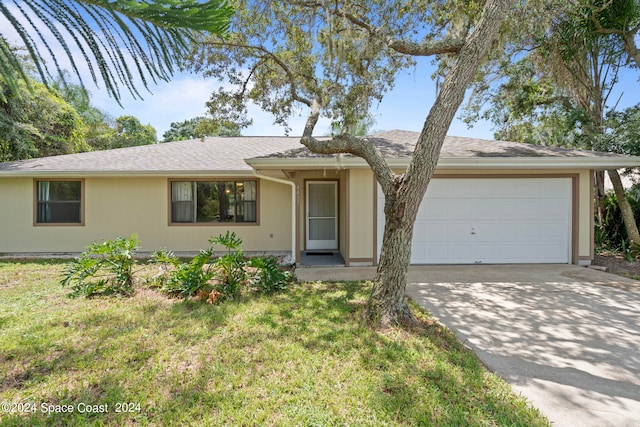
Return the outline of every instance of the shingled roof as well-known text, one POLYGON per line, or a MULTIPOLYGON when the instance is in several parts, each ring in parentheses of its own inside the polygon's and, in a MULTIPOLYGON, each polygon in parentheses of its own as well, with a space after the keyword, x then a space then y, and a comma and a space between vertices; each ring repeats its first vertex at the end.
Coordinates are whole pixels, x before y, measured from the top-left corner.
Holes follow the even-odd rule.
MULTIPOLYGON (((451 158, 516 157, 528 158, 535 157, 616 157, 620 155, 609 153, 604 153, 575 150, 503 141, 487 140, 474 138, 446 136, 440 155, 440 159, 451 158)), ((406 158, 412 155, 420 133, 416 132, 399 130, 392 130, 372 134, 367 137, 378 149, 385 158, 391 159, 406 158)), ((298 147, 284 152, 277 152, 262 156, 256 156, 252 158, 296 158, 300 159, 307 158, 331 158, 335 155, 324 155, 313 153, 305 147, 298 147)), ((353 157, 349 154, 343 154, 342 157, 353 157)))
POLYGON ((144 173, 194 173, 206 171, 220 171, 228 173, 241 172, 251 172, 252 168, 243 159, 289 150, 300 145, 300 138, 290 137, 208 137, 203 140, 197 139, 115 149, 39 158, 13 162, 0 163, 0 174, 13 172, 18 173, 72 172, 79 173, 129 173, 133 172, 144 173))
MULTIPOLYGON (((118 175, 153 174, 157 175, 202 174, 250 174, 253 167, 266 165, 295 167, 298 163, 310 162, 306 167, 330 167, 345 160, 352 166, 367 166, 362 160, 351 155, 329 156, 316 154, 301 146, 299 137, 208 137, 203 140, 199 139, 32 159, 14 162, 0 163, 0 175, 52 175, 56 174, 99 175, 118 175)), ((483 163, 492 164, 502 159, 519 161, 528 159, 557 160, 568 159, 574 163, 583 159, 588 166, 594 168, 640 166, 640 159, 608 153, 601 153, 472 138, 447 136, 440 157, 443 164, 450 160, 461 162, 465 165, 483 163), (595 164, 594 160, 603 164, 595 164)), ((386 158, 403 162, 407 161, 413 152, 419 133, 407 131, 395 130, 372 134, 368 137, 386 158)))

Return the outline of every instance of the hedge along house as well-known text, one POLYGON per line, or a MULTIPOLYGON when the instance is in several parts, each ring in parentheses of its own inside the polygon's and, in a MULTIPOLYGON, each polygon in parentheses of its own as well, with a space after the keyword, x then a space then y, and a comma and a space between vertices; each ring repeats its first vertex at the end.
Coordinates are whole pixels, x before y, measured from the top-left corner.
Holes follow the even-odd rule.
MULTIPOLYGON (((241 236, 246 253, 292 253, 298 263, 305 263, 307 253, 337 253, 346 266, 377 264, 384 226, 383 198, 368 165, 362 159, 349 155, 322 156, 311 153, 293 137, 217 137, 193 140, 0 163, 0 253, 6 255, 79 253, 91 242, 137 233, 144 252, 165 248, 178 252, 193 252, 208 246, 207 239, 230 230, 241 236)), ((593 256, 593 170, 640 166, 640 158, 469 138, 447 137, 434 178, 430 184, 416 221, 412 249, 413 264, 524 263, 565 263, 588 264, 593 256)), ((400 172, 408 166, 418 132, 390 131, 369 135, 391 167, 400 172)))

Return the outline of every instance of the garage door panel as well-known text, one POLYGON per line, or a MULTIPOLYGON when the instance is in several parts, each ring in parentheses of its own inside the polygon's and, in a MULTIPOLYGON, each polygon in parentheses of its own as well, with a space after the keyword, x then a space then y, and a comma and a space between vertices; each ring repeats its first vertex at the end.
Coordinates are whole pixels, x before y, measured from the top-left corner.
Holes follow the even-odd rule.
POLYGON ((502 245, 497 245, 495 249, 495 255, 497 259, 506 260, 502 262, 519 262, 519 259, 521 259, 521 255, 519 254, 520 250, 520 245, 514 244, 504 244, 502 245))
POLYGON ((471 224, 471 227, 469 231, 470 238, 476 241, 480 241, 488 239, 486 238, 491 238, 496 235, 496 228, 500 228, 493 222, 488 222, 478 222, 471 224))
POLYGON ((452 260, 452 263, 471 263, 473 259, 473 254, 471 245, 465 245, 453 244, 449 246, 449 259, 452 260))
POLYGON ((448 236, 452 241, 461 242, 459 241, 465 242, 469 241, 472 235, 471 231, 475 223, 468 221, 452 221, 446 224, 442 223, 441 226, 446 228, 448 232, 448 236))
POLYGON ((434 221, 439 220, 445 220, 449 218, 449 210, 448 201, 443 199, 431 199, 423 202, 420 206, 418 214, 418 218, 423 218, 426 220, 434 221))
POLYGON ((426 257, 420 258, 417 254, 412 251, 412 263, 417 264, 424 263, 424 259, 432 260, 433 263, 446 263, 450 257, 449 252, 449 246, 446 242, 441 244, 432 244, 426 247, 426 257))
POLYGON ((427 245, 425 244, 413 244, 411 248, 412 256, 412 261, 413 263, 413 258, 419 259, 423 259, 427 258, 429 249, 427 245))
POLYGON ((477 262, 482 262, 487 263, 492 262, 496 259, 495 248, 495 244, 475 244, 473 247, 473 259, 477 262))
POLYGON ((559 244, 553 245, 544 245, 539 246, 541 252, 541 256, 542 262, 563 262, 562 260, 566 258, 566 248, 563 244, 559 244))
MULTIPOLYGON (((515 218, 519 217, 520 211, 520 202, 516 199, 504 199, 499 202, 499 209, 495 207, 495 215, 494 219, 500 221, 511 220, 515 218)), ((490 202, 494 204, 494 206, 498 204, 498 200, 494 199, 490 202)))
POLYGON ((472 218, 472 210, 468 203, 464 200, 451 199, 447 201, 449 207, 448 212, 448 219, 453 220, 463 220, 472 218))
POLYGON ((484 200, 480 199, 473 199, 471 202, 473 218, 477 220, 495 220, 496 216, 496 204, 494 199, 488 199, 484 200))
POLYGON ((432 231, 430 228, 430 223, 424 220, 416 220, 414 225, 413 236, 414 240, 425 239, 432 235, 432 231))
POLYGON ((511 221, 512 222, 506 222, 500 221, 498 227, 495 227, 494 231, 494 235, 495 239, 503 241, 507 241, 511 240, 520 233, 521 225, 520 223, 511 221))
MULTIPOLYGON (((415 264, 439 263, 444 264, 492 263, 568 263, 570 259, 571 225, 571 178, 500 178, 452 179, 436 178, 430 183, 426 198, 421 205, 414 229, 411 262, 415 264)), ((380 246, 384 227, 383 196, 379 191, 378 240, 380 246)))

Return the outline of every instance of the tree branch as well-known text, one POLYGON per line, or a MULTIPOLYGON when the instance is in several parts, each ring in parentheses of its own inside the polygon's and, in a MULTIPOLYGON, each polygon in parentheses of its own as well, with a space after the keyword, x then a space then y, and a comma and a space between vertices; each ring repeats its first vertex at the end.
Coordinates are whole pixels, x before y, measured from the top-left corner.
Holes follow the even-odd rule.
MULTIPOLYGON (((336 8, 330 12, 345 19, 355 25, 367 31, 369 35, 383 42, 391 49, 399 53, 415 56, 430 56, 449 53, 457 53, 463 45, 464 40, 455 38, 439 40, 429 43, 420 43, 404 41, 390 36, 380 29, 373 26, 364 20, 358 18, 352 14, 343 11, 336 8)), ((314 1, 298 1, 292 0, 287 3, 300 6, 317 8, 321 8, 327 6, 322 3, 314 1)))
POLYGON ((338 15, 348 20, 353 24, 364 29, 373 37, 384 42, 389 48, 399 53, 415 56, 431 56, 440 54, 455 53, 459 52, 465 41, 456 38, 439 40, 429 43, 419 43, 400 40, 386 34, 380 29, 372 26, 368 23, 346 12, 336 11, 338 15))
POLYGON ((337 154, 346 153, 355 155, 362 158, 368 163, 377 179, 384 191, 388 191, 391 186, 394 185, 394 175, 383 157, 371 142, 366 138, 345 134, 333 137, 331 140, 324 140, 320 141, 312 136, 313 131, 318 121, 321 109, 321 104, 318 100, 314 99, 311 106, 311 110, 309 115, 301 139, 301 143, 311 151, 318 154, 337 154))
MULTIPOLYGON (((304 104, 311 108, 312 105, 312 101, 300 95, 299 95, 296 83, 296 79, 295 75, 289 66, 276 55, 267 49, 261 46, 255 46, 233 43, 223 41, 219 42, 211 41, 207 43, 218 47, 223 46, 243 49, 256 50, 261 52, 271 59, 276 64, 280 67, 287 76, 289 83, 292 99, 296 101, 304 104)), ((315 77, 306 76, 304 77, 316 81, 315 77)))

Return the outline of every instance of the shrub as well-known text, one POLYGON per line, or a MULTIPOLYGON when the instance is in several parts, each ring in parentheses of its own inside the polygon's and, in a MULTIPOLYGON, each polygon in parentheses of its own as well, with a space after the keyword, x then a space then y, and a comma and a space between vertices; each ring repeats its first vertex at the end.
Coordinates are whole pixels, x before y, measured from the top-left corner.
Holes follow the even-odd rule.
POLYGON ((280 268, 276 257, 256 257, 249 260, 247 265, 256 269, 254 274, 250 281, 253 286, 259 291, 263 293, 270 294, 284 290, 295 280, 293 274, 289 271, 285 271, 280 268))
MULTIPOLYGON (((604 198, 602 202, 604 207, 604 216, 601 223, 596 217, 595 240, 596 246, 600 249, 611 250, 621 252, 628 259, 632 259, 640 254, 640 248, 636 245, 630 245, 622 217, 618 206, 616 197, 614 191, 609 191, 604 198)), ((637 223, 640 222, 640 189, 635 187, 627 192, 627 198, 632 208, 637 223)))
POLYGON ((144 275, 143 279, 147 286, 155 288, 162 288, 166 286, 172 274, 178 267, 180 263, 179 260, 174 253, 166 249, 160 249, 153 252, 144 271, 144 275))
POLYGON ((260 257, 246 260, 241 248, 242 241, 235 233, 226 231, 226 234, 208 239, 212 246, 208 249, 203 250, 188 263, 180 263, 172 253, 165 251, 157 251, 150 262, 168 266, 163 269, 167 276, 155 275, 163 282, 158 284, 162 292, 186 298, 192 297, 212 303, 216 303, 230 299, 238 299, 243 294, 243 290, 249 286, 263 293, 273 293, 287 288, 294 278, 291 272, 281 270, 275 257, 260 257), (226 253, 216 259, 212 259, 215 245, 221 245, 226 249, 226 253))
POLYGON ((213 277, 214 273, 209 262, 213 252, 211 248, 207 250, 202 250, 189 263, 180 263, 177 267, 170 275, 165 284, 162 288, 163 292, 175 295, 179 295, 187 298, 193 295, 200 290, 210 290, 211 286, 208 282, 213 277))
POLYGON ((91 297, 99 295, 132 296, 134 289, 133 267, 136 262, 134 256, 138 247, 138 237, 135 233, 126 238, 120 237, 113 240, 108 240, 102 243, 91 243, 80 256, 66 266, 63 277, 60 282, 62 286, 69 286, 73 290, 68 296, 75 297, 91 297))
MULTIPOLYGON (((215 290, 216 294, 213 302, 240 297, 240 289, 245 280, 244 267, 244 256, 240 248, 242 241, 236 234, 228 232, 224 235, 213 237, 209 241, 213 246, 202 251, 187 263, 176 263, 176 268, 169 276, 165 284, 161 286, 162 292, 186 298, 196 295, 209 294, 215 290), (227 253, 216 260, 212 260, 215 245, 222 245, 227 249, 227 253)), ((167 256, 163 253, 159 253, 157 259, 158 263, 167 256)), ((167 261, 175 260, 175 258, 168 257, 167 261)))
POLYGON ((212 245, 219 245, 223 246, 227 249, 227 253, 219 258, 215 261, 216 273, 216 280, 214 284, 214 290, 219 293, 215 300, 234 299, 239 299, 241 292, 241 288, 246 282, 246 276, 244 268, 245 262, 244 254, 241 249, 242 241, 235 233, 227 231, 225 235, 220 235, 209 240, 212 245))

